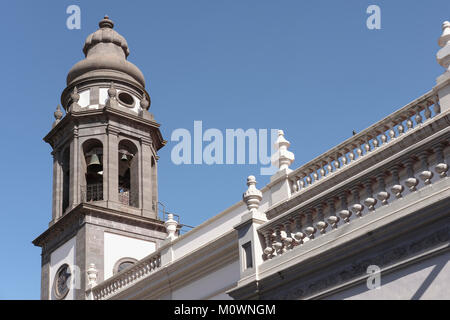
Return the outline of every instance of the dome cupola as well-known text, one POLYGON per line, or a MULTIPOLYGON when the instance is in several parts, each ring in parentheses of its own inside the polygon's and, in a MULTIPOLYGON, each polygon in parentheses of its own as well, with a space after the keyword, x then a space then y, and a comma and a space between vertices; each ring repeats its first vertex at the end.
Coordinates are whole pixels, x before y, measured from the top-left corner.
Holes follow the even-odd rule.
POLYGON ((142 72, 133 64, 126 59, 130 53, 126 39, 113 29, 115 24, 111 21, 107 15, 99 23, 99 29, 87 37, 83 49, 86 58, 75 64, 69 72, 67 78, 67 86, 69 87, 78 83, 86 79, 96 79, 121 80, 135 85, 141 89, 145 89, 145 80, 142 72))

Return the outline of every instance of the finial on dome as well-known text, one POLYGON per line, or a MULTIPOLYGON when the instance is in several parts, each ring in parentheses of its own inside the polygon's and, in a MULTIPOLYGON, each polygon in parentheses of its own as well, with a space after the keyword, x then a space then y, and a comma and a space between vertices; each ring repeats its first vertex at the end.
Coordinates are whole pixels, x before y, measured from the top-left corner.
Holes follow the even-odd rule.
POLYGON ((103 19, 99 22, 99 27, 102 28, 109 28, 113 29, 114 27, 114 22, 111 20, 110 20, 108 15, 105 15, 103 19))
POLYGON ((150 105, 150 102, 147 100, 145 95, 144 95, 140 102, 141 109, 142 108, 146 110, 148 110, 150 105))
POLYGON ((108 98, 105 104, 108 107, 117 108, 118 106, 118 102, 116 97, 117 95, 117 91, 115 87, 113 82, 111 82, 110 85, 110 87, 107 92, 109 97, 108 98))
POLYGON ((56 111, 54 112, 54 116, 55 120, 53 124, 53 127, 57 125, 60 121, 62 119, 63 113, 62 113, 60 105, 57 105, 56 111))

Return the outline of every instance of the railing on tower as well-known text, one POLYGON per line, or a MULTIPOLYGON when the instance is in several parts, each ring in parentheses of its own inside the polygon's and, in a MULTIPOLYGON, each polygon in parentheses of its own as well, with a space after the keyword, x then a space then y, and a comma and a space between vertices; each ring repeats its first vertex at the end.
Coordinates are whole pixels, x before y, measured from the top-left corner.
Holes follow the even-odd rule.
POLYGON ((84 202, 90 202, 103 200, 103 185, 102 183, 99 183, 95 184, 90 184, 86 186, 81 186, 81 201, 84 202))

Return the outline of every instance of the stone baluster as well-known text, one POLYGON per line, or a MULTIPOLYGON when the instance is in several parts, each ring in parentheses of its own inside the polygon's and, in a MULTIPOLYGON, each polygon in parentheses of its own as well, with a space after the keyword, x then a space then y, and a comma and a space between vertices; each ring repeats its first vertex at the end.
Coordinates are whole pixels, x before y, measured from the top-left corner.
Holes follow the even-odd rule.
POLYGON ((438 96, 437 94, 436 97, 435 95, 433 99, 434 105, 434 109, 435 115, 440 114, 441 110, 438 96))
POLYGON ((358 160, 363 154, 363 151, 360 144, 356 149, 356 152, 358 156, 358 160))
POLYGON ((364 186, 366 190, 366 199, 364 200, 364 204, 367 206, 369 211, 371 211, 375 210, 375 206, 377 202, 377 201, 374 197, 373 199, 372 184, 372 180, 369 178, 365 180, 364 185, 364 186))
POLYGON ((372 140, 372 141, 374 148, 375 149, 379 147, 379 141, 377 135, 375 135, 373 139, 372 140))
POLYGON ((396 197, 398 199, 402 197, 402 193, 404 189, 404 187, 400 184, 399 173, 400 167, 399 165, 395 165, 390 168, 390 172, 392 173, 392 182, 393 184, 390 189, 391 189, 391 191, 396 197))
POLYGON ((366 143, 364 145, 364 149, 365 147, 366 154, 370 152, 371 150, 370 139, 372 138, 368 137, 366 143))
POLYGON ((428 101, 426 101, 425 106, 424 117, 425 115, 425 121, 429 120, 431 117, 431 111, 428 104, 428 101))
POLYGON ((290 180, 290 182, 292 190, 294 193, 299 191, 299 183, 298 183, 299 181, 297 176, 290 180))
POLYGON ((325 234, 326 233, 326 229, 329 223, 325 222, 324 211, 324 207, 323 203, 319 203, 316 207, 317 213, 318 222, 316 224, 317 229, 319 230, 321 234, 325 234))
POLYGON ((341 210, 339 212, 339 216, 343 219, 345 223, 348 223, 350 221, 350 217, 352 213, 348 210, 347 201, 347 193, 348 192, 344 191, 340 193, 339 197, 341 206, 341 210))
POLYGON ((407 130, 405 131, 410 131, 413 127, 413 122, 410 117, 409 115, 406 122, 407 130))
POLYGON ((275 228, 275 241, 273 242, 274 254, 276 253, 278 255, 282 253, 283 251, 283 244, 281 238, 281 227, 282 226, 278 225, 275 228))
POLYGON ((388 139, 386 134, 384 133, 386 132, 382 132, 380 136, 381 144, 382 145, 386 144, 387 143, 387 139, 388 139))
POLYGON ((402 120, 400 120, 398 126, 397 125, 398 134, 399 136, 403 134, 405 132, 405 128, 404 128, 402 120))
POLYGON ((296 226, 296 231, 294 235, 293 236, 294 240, 297 245, 303 244, 303 239, 305 238, 305 234, 302 231, 302 215, 300 214, 298 214, 295 220, 296 226))
POLYGON ((350 163, 354 161, 355 159, 354 149, 351 149, 348 154, 349 162, 350 163))
POLYGON ((306 221, 307 227, 305 228, 305 232, 307 236, 304 241, 307 241, 307 239, 311 240, 314 239, 314 236, 317 230, 314 226, 313 223, 313 212, 312 208, 310 208, 306 210, 306 221))
POLYGON ((326 176, 326 169, 325 171, 324 166, 322 163, 322 166, 321 166, 319 171, 322 179, 323 178, 326 176))
POLYGON ((409 158, 404 161, 404 162, 406 169, 407 177, 409 177, 405 180, 405 184, 407 188, 408 187, 410 191, 415 191, 418 183, 418 181, 414 176, 414 171, 413 167, 414 161, 412 158, 409 158))
POLYGON ((340 219, 337 215, 336 217, 335 208, 335 201, 334 197, 332 197, 326 202, 328 202, 329 212, 328 222, 331 226, 332 229, 336 229, 337 227, 337 225, 340 219))
POLYGON ((287 221, 283 223, 284 228, 285 232, 285 236, 283 239, 284 246, 286 250, 291 248, 293 244, 293 240, 291 232, 291 222, 292 221, 288 220, 287 221))
POLYGON ((333 171, 332 163, 333 159, 330 158, 328 161, 326 168, 327 168, 328 172, 328 174, 331 174, 333 171))
POLYGON ((439 143, 435 145, 433 149, 436 154, 436 161, 437 163, 435 167, 435 171, 439 174, 441 178, 445 177, 447 174, 448 169, 448 165, 445 163, 444 156, 444 145, 441 143, 439 143))
POLYGON ((306 177, 306 181, 308 186, 310 186, 312 184, 312 180, 310 174, 307 174, 306 177))
POLYGON ((361 217, 362 211, 364 208, 364 207, 360 202, 359 190, 359 186, 356 185, 351 188, 351 192, 353 196, 353 203, 351 207, 352 212, 354 212, 356 216, 361 217))
POLYGON ((348 160, 345 153, 340 157, 340 158, 342 162, 342 166, 344 166, 348 164, 348 160))
POLYGON ((303 173, 302 175, 299 179, 299 186, 300 190, 305 188, 306 187, 305 180, 304 181, 305 176, 303 173))
POLYGON ((386 191, 385 178, 385 173, 383 172, 381 172, 377 174, 378 190, 377 197, 382 203, 382 205, 387 205, 388 203, 387 199, 388 200, 390 196, 390 194, 386 191))
POLYGON ((428 163, 428 152, 425 150, 424 149, 418 156, 421 162, 421 170, 422 170, 419 174, 420 179, 423 180, 424 184, 427 185, 431 183, 431 180, 433 176, 433 172, 429 170, 428 163))
POLYGON ((272 256, 274 249, 273 251, 272 244, 271 235, 273 231, 269 230, 269 231, 264 232, 265 246, 263 253, 264 252, 266 259, 270 259, 272 256))
POLYGON ((333 163, 335 170, 341 169, 340 168, 341 166, 339 160, 338 161, 339 157, 337 156, 335 160, 334 159, 333 163))
POLYGON ((416 114, 415 118, 416 124, 417 125, 421 124, 423 119, 420 113, 420 106, 418 106, 416 110, 416 114))
POLYGON ((391 125, 390 129, 389 129, 388 133, 391 139, 391 140, 395 138, 396 137, 396 133, 394 129, 396 124, 396 123, 393 122, 391 125))
POLYGON ((317 171, 316 169, 313 173, 313 175, 314 181, 318 181, 319 179, 319 173, 318 175, 317 171))

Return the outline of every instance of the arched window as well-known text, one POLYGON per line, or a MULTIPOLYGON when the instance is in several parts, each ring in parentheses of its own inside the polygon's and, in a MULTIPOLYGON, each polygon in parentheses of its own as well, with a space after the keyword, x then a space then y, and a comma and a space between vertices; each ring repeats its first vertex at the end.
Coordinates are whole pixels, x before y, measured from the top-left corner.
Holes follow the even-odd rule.
POLYGON ((113 274, 116 274, 129 267, 135 264, 138 260, 137 259, 126 257, 128 258, 122 258, 115 263, 113 270, 113 274))
POLYGON ((62 168, 63 186, 62 207, 62 214, 64 214, 69 205, 69 201, 70 179, 70 147, 68 147, 63 151, 62 162, 62 168))
POLYGON ((83 193, 87 202, 103 200, 103 146, 100 141, 95 139, 87 140, 83 145, 83 150, 84 154, 82 166, 84 170, 85 175, 85 181, 83 193))
POLYGON ((119 200, 122 204, 135 207, 139 207, 139 186, 138 157, 137 155, 138 151, 136 146, 129 140, 122 140, 119 144, 119 150, 118 157, 119 161, 118 170, 118 179, 119 183, 118 188, 119 196, 119 200))

